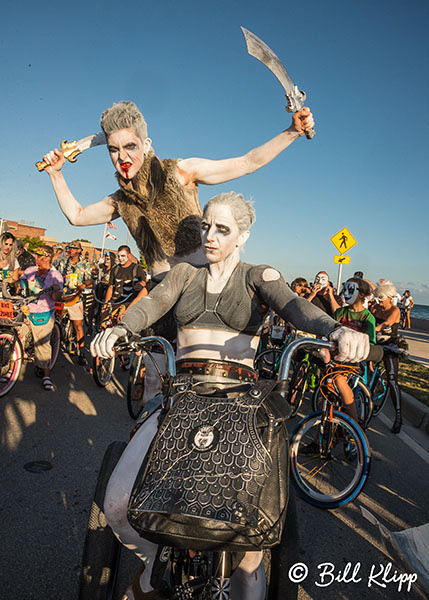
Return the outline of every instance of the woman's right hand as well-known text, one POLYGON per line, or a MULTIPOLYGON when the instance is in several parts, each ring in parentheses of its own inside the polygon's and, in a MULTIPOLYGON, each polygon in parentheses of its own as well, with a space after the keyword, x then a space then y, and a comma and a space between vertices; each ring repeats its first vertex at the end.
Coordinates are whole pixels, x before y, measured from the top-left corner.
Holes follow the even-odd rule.
POLYGON ((62 167, 63 167, 65 162, 65 158, 62 152, 57 147, 43 156, 43 161, 49 165, 45 169, 48 173, 57 172, 61 171, 62 167))
POLYGON ((92 356, 94 357, 98 356, 105 359, 112 358, 116 355, 113 350, 114 345, 118 339, 126 336, 128 332, 125 328, 116 325, 115 327, 106 329, 95 336, 90 345, 90 351, 92 356))

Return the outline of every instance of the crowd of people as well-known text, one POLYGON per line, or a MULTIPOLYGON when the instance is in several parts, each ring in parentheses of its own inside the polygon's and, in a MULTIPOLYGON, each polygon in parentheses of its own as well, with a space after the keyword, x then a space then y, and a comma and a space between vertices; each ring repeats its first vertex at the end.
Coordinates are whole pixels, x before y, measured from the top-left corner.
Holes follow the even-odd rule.
MULTIPOLYGON (((51 353, 50 339, 55 319, 55 302, 61 303, 64 314, 68 314, 76 335, 77 355, 78 364, 84 366, 88 364, 84 351, 86 338, 92 335, 96 309, 101 306, 101 322, 105 321, 110 313, 108 309, 111 303, 115 304, 114 316, 118 322, 127 308, 146 294, 147 272, 138 262, 128 246, 123 245, 118 248, 117 252, 107 251, 97 260, 90 261, 83 253, 83 248, 80 240, 75 240, 63 246, 52 247, 44 243, 29 251, 22 242, 9 232, 5 232, 0 237, 0 260, 2 296, 6 299, 17 295, 36 296, 35 301, 29 303, 29 313, 24 324, 31 329, 34 342, 35 360, 35 371, 42 379, 42 384, 45 390, 54 391, 54 385, 49 368, 51 353), (91 298, 96 297, 100 303, 88 302, 86 333, 84 326, 84 300, 88 293, 91 298)), ((18 330, 25 348, 25 337, 26 327, 18 330)))
MULTIPOLYGON (((49 328, 53 314, 52 303, 60 294, 76 332, 79 364, 85 364, 82 293, 92 285, 98 298, 114 302, 126 299, 127 310, 119 309, 116 324, 96 334, 91 343, 91 353, 104 359, 113 356, 115 341, 152 325, 154 333, 176 341, 177 372, 192 374, 200 393, 228 396, 240 393, 258 378, 252 363, 259 343, 265 311, 269 309, 301 329, 329 339, 337 344, 337 360, 359 362, 367 358, 378 331, 385 334, 398 328, 400 312, 393 302, 396 292, 391 283, 380 280, 375 287, 358 275, 348 281, 342 297, 333 287, 326 272, 320 271, 310 286, 305 278, 296 278, 289 287, 278 270, 266 265, 249 265, 240 261, 240 250, 248 239, 255 216, 253 208, 241 195, 233 192, 213 197, 202 211, 198 201, 198 186, 227 182, 262 168, 315 126, 313 116, 307 107, 293 114, 291 125, 273 138, 242 156, 220 160, 197 158, 160 160, 154 153, 144 117, 133 102, 119 102, 102 113, 101 126, 120 189, 98 202, 82 207, 69 189, 62 172, 65 161, 63 153, 57 149, 49 151, 43 159, 60 208, 70 223, 78 226, 106 223, 121 216, 149 266, 153 283, 148 294, 147 275, 136 263, 127 246, 119 246, 116 256, 106 254, 99 263, 91 265, 83 256, 80 242, 74 241, 57 256, 44 245, 34 258, 35 264, 25 266, 19 262, 18 244, 10 233, 0 238, 0 265, 6 285, 17 286, 19 280, 28 280, 30 290, 47 289, 45 326, 49 328), (368 287, 372 288, 375 304, 368 310, 368 287)), ((151 415, 134 435, 120 459, 106 490, 105 511, 108 522, 121 541, 134 550, 144 563, 122 600, 158 597, 150 582, 157 547, 140 536, 127 522, 127 506, 133 483, 158 425, 158 411, 151 415)), ((233 597, 257 600, 265 598, 265 581, 261 551, 245 552, 232 578, 233 597)), ((145 394, 153 395, 150 380, 152 366, 147 364, 145 379, 145 394)), ((37 368, 47 368, 41 352, 36 352, 37 368)), ((394 430, 400 430, 400 396, 397 411, 394 430)), ((44 372, 44 387, 49 390, 50 376, 44 372)), ((397 383, 397 371, 393 368, 390 384, 397 383)), ((345 389, 345 406, 354 417, 345 389)), ((407 301, 407 307, 412 307, 412 299, 407 301)))
MULTIPOLYGON (((400 327, 410 327, 410 312, 414 302, 408 289, 401 296, 392 282, 382 278, 375 284, 364 278, 362 270, 355 272, 353 277, 342 284, 341 290, 335 289, 326 271, 319 271, 314 278, 314 282, 309 284, 304 277, 296 277, 291 284, 291 289, 299 296, 305 298, 342 324, 368 335, 372 349, 369 359, 376 363, 383 359, 388 379, 390 396, 395 410, 395 420, 392 427, 392 433, 399 433, 402 425, 402 403, 398 377, 399 362, 401 354, 405 349, 405 343, 398 333, 400 327), (408 318, 404 319, 404 311, 408 318)), ((336 381, 343 400, 345 411, 357 421, 357 415, 352 391, 348 385, 345 377, 339 376, 336 381)))

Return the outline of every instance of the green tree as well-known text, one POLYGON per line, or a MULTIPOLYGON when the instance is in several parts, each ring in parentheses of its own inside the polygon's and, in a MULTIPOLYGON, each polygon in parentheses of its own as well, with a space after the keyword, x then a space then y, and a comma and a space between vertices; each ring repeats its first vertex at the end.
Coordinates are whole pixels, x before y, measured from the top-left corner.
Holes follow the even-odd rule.
POLYGON ((139 259, 139 264, 147 271, 149 271, 149 269, 144 256, 142 252, 140 250, 139 259))
POLYGON ((30 252, 38 248, 44 244, 44 241, 39 237, 31 237, 28 235, 21 239, 24 245, 28 243, 29 244, 28 249, 30 252))

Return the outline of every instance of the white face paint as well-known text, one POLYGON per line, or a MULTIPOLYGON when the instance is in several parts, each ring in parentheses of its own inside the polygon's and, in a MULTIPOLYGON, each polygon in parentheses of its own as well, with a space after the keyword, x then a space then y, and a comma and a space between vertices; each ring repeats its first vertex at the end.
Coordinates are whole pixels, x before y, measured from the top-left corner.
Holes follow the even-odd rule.
POLYGON ((327 287, 329 283, 329 278, 327 274, 323 272, 316 274, 315 281, 315 283, 319 285, 321 289, 323 289, 327 287))
POLYGON ((121 265, 125 264, 128 260, 128 256, 127 252, 123 251, 120 251, 117 256, 118 256, 118 260, 121 265))
POLYGON ((231 210, 228 205, 211 205, 205 211, 202 220, 202 244, 207 258, 210 263, 216 263, 227 260, 246 240, 248 236, 248 232, 240 233, 239 229, 231 210))
POLYGON ((342 285, 341 295, 344 300, 345 304, 352 305, 358 299, 359 295, 359 288, 357 282, 344 282, 342 285))
POLYGON ((109 153, 113 164, 120 175, 126 179, 130 179, 135 176, 143 164, 145 152, 149 151, 150 145, 150 141, 148 137, 143 143, 136 133, 133 128, 125 128, 116 131, 110 134, 107 141, 109 153))

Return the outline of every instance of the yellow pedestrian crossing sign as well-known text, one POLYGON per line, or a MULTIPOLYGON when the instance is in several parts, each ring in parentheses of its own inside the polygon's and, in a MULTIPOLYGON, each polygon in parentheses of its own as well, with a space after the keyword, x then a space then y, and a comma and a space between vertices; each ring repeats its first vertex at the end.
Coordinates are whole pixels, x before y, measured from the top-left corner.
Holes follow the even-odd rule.
POLYGON ((337 264, 349 264, 350 262, 350 256, 340 255, 334 255, 334 263, 337 264))
POLYGON ((344 227, 336 234, 329 239, 334 245, 339 253, 343 254, 352 248, 357 242, 352 235, 349 230, 345 227, 344 227))

